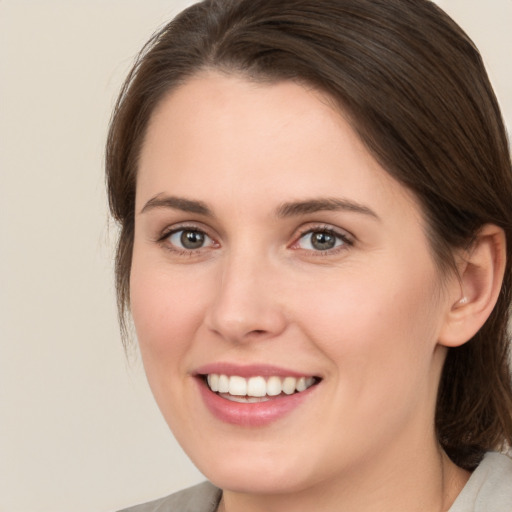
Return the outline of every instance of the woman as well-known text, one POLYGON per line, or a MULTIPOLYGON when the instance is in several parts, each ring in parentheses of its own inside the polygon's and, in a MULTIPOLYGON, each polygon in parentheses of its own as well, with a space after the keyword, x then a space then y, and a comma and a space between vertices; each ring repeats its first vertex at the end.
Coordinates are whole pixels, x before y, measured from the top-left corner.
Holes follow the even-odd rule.
POLYGON ((420 0, 209 0, 188 8, 149 42, 128 78, 115 108, 107 148, 107 174, 111 211, 121 227, 116 272, 121 319, 130 308, 150 386, 167 423, 186 452, 210 482, 130 511, 339 511, 503 511, 512 508, 512 461, 498 452, 512 443, 512 395, 506 330, 512 287, 512 176, 506 136, 497 104, 477 50, 460 28, 430 1, 420 0))

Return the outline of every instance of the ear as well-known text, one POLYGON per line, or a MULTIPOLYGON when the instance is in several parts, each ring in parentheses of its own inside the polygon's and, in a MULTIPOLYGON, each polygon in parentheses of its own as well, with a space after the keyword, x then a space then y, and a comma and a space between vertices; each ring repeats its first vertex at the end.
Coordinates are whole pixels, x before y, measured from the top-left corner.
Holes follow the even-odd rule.
POLYGON ((504 275, 506 259, 506 241, 504 231, 497 226, 488 224, 481 228, 470 248, 463 253, 459 267, 459 281, 453 284, 448 305, 449 309, 439 336, 439 344, 449 347, 454 347, 462 345, 473 337, 483 325, 491 313, 498 299, 504 275))

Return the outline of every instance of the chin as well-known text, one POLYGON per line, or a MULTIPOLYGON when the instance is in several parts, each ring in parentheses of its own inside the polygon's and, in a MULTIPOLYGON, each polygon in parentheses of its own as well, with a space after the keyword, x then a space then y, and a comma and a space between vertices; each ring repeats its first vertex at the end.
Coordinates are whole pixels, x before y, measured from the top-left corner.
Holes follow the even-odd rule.
POLYGON ((221 489, 239 493, 252 494, 286 494, 290 492, 296 492, 303 488, 307 487, 305 475, 297 475, 295 469, 286 470, 274 467, 269 469, 255 468, 246 468, 243 470, 234 471, 228 468, 218 468, 204 473, 207 478, 215 485, 221 489))
POLYGON ((242 493, 255 494, 285 494, 289 492, 296 492, 311 485, 315 474, 318 480, 318 472, 313 471, 314 464, 307 464, 295 455, 287 458, 281 453, 270 454, 266 456, 241 450, 222 450, 217 454, 213 454, 206 458, 203 451, 198 459, 191 454, 191 459, 208 480, 221 489, 242 493))

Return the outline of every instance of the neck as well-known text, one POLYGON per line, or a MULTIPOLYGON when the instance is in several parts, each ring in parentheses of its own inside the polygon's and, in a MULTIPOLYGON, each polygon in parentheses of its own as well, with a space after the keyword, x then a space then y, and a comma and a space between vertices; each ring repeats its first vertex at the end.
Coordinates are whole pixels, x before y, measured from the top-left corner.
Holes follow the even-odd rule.
POLYGON ((395 512, 400 509, 410 512, 447 512, 469 477, 469 473, 454 465, 436 443, 435 449, 428 452, 407 452, 404 464, 396 460, 396 450, 392 462, 375 454, 373 458, 363 463, 357 472, 352 471, 331 481, 324 481, 305 489, 276 494, 254 494, 225 491, 218 512, 287 512, 291 510, 295 512, 331 512, 348 509, 352 512, 368 512, 378 510, 382 512, 395 512))

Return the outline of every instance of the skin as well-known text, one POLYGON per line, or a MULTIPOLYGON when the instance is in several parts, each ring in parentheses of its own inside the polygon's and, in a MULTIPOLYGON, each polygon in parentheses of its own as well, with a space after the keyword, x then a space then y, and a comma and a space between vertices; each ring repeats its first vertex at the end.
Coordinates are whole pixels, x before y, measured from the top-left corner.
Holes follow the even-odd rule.
POLYGON ((447 510, 469 476, 450 462, 438 446, 433 425, 437 387, 446 350, 439 341, 450 311, 460 297, 460 284, 454 277, 440 276, 429 249, 422 215, 414 197, 375 162, 343 117, 320 93, 293 83, 256 84, 239 77, 204 72, 169 94, 154 111, 142 149, 136 195, 136 222, 131 279, 131 307, 148 380, 161 411, 181 445, 200 470, 224 491, 221 511, 332 511, 430 511, 447 510), (194 373, 199 366, 214 362, 245 364, 274 364, 323 379, 306 400, 283 418, 262 427, 245 427, 221 422, 204 406, 194 373), (282 215, 282 204, 326 198, 343 200, 364 210, 322 210, 282 215), (196 251, 180 246, 180 233, 166 238, 167 233, 186 228, 206 233, 205 244, 196 251), (321 252, 311 245, 311 233, 328 229, 340 235, 334 248, 321 252), (209 213, 153 204, 168 195, 207 205, 209 213))

